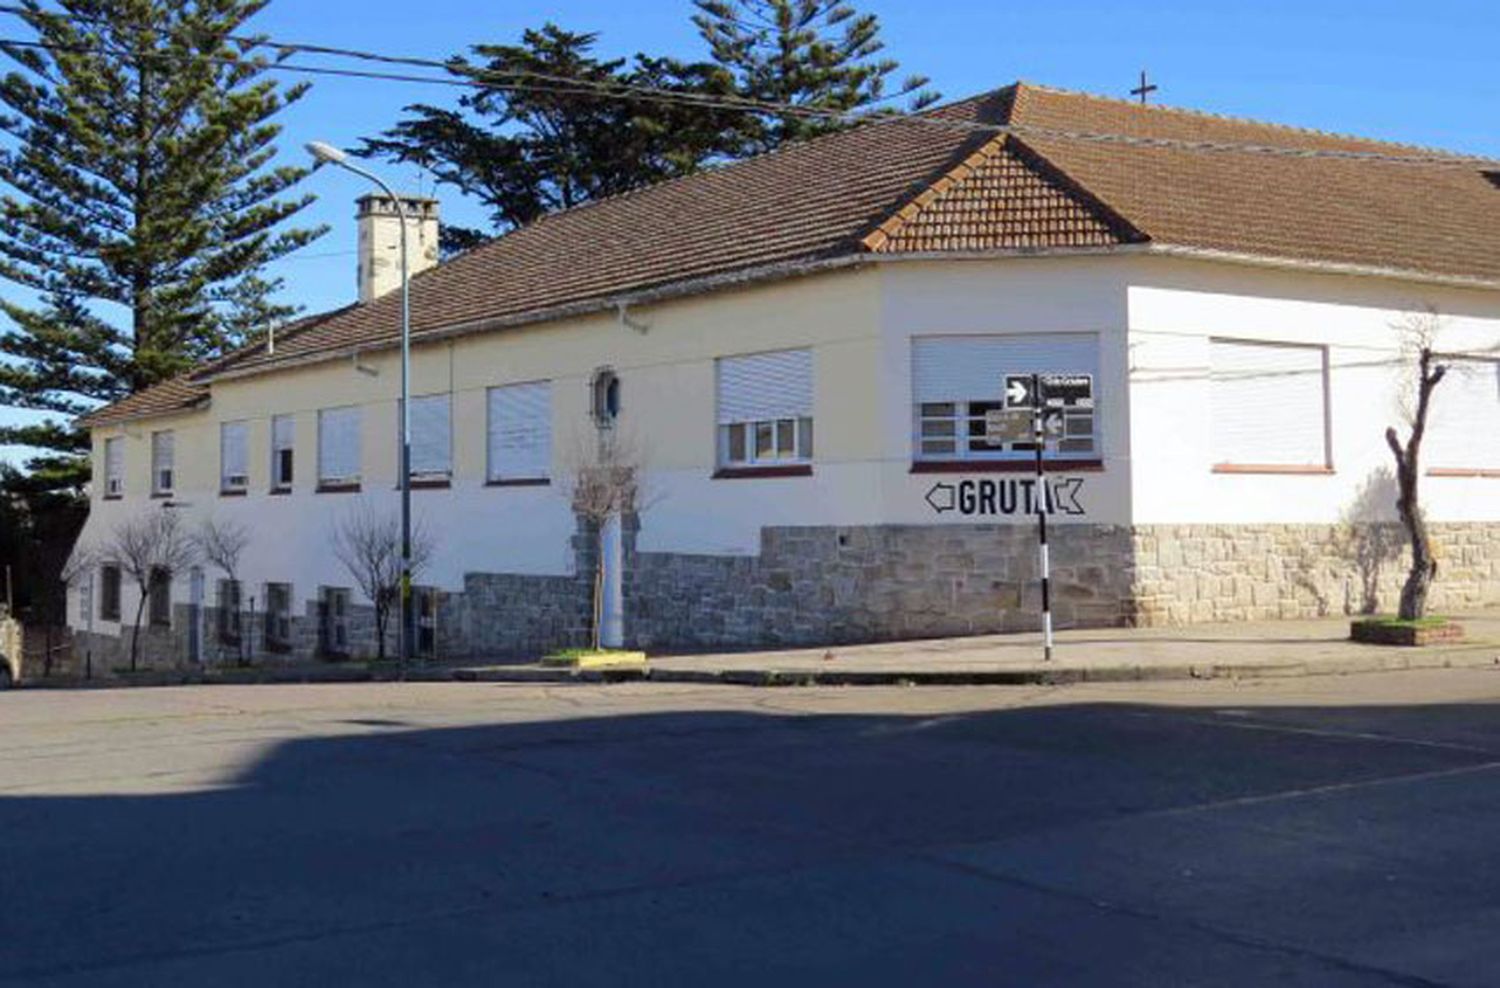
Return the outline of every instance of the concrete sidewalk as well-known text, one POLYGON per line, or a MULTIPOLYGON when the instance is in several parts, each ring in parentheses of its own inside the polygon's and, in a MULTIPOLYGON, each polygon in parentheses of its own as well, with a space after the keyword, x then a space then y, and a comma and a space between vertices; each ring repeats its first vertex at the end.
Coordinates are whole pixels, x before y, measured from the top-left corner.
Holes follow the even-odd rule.
POLYGON ((60 679, 24 684, 36 688, 109 688, 198 684, 346 683, 378 681, 559 683, 640 681, 765 686, 800 685, 1006 685, 1223 678, 1259 678, 1435 668, 1500 668, 1500 608, 1456 616, 1468 633, 1464 642, 1413 648, 1359 644, 1348 641, 1348 618, 1202 625, 1174 628, 1067 630, 1057 634, 1054 661, 1044 662, 1039 634, 1017 634, 801 649, 650 657, 646 666, 576 671, 530 663, 467 661, 415 664, 403 676, 394 663, 302 663, 283 666, 205 667, 147 672, 132 676, 85 681, 60 679))
POLYGON ((455 670, 455 678, 483 680, 648 679, 659 682, 712 682, 745 685, 1032 684, 1202 678, 1243 678, 1328 674, 1442 667, 1500 667, 1500 613, 1500 609, 1456 616, 1466 628, 1467 640, 1455 644, 1410 648, 1357 644, 1347 640, 1349 620, 1343 617, 1313 620, 1215 624, 1175 628, 1083 630, 1058 633, 1053 662, 1044 662, 1039 634, 1003 635, 806 649, 652 657, 646 670, 572 673, 513 666, 474 666, 455 670))

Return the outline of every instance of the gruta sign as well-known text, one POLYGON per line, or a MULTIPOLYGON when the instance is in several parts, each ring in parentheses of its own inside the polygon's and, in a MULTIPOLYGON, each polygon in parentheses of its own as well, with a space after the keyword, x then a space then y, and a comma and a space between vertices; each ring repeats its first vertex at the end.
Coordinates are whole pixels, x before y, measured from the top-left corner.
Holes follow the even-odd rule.
POLYGON ((940 516, 952 513, 965 517, 1027 516, 1037 514, 1038 489, 1045 493, 1045 511, 1054 515, 1082 516, 1087 512, 1080 498, 1086 482, 1081 478, 1048 478, 1039 486, 1035 478, 1025 478, 968 479, 934 483, 924 498, 933 511, 940 516))

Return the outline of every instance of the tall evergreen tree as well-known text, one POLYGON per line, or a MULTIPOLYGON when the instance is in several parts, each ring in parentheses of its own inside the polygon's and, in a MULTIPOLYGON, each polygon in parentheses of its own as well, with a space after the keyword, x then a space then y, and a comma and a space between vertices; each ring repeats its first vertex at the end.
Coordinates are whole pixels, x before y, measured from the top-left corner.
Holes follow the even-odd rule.
MULTIPOLYGON (((443 183, 487 205, 496 231, 524 225, 549 212, 691 172, 709 158, 731 151, 738 114, 716 108, 660 101, 631 92, 641 86, 683 93, 730 96, 733 81, 715 66, 637 55, 634 60, 600 60, 592 54, 597 34, 569 32, 551 23, 525 32, 520 45, 475 45, 471 57, 456 56, 448 62, 449 71, 462 78, 492 85, 461 97, 455 109, 416 104, 407 108, 408 116, 378 138, 366 139, 358 154, 418 164, 443 183)), ((471 246, 487 237, 482 230, 444 229, 444 248, 450 252, 471 246)))
MULTIPOLYGON (((845 114, 906 97, 910 109, 919 109, 937 100, 937 94, 926 90, 928 78, 910 75, 889 93, 886 85, 900 66, 894 59, 879 57, 885 47, 876 14, 859 12, 845 0, 693 0, 697 11, 693 18, 716 63, 734 74, 737 94, 745 98, 805 109, 845 114)), ((755 153, 775 148, 786 141, 810 137, 842 126, 838 121, 791 113, 765 115, 750 132, 747 151, 755 153)))
MULTIPOLYGON (((770 101, 843 114, 881 103, 897 63, 875 57, 884 49, 875 15, 857 14, 848 3, 825 0, 698 0, 695 20, 713 58, 699 63, 638 55, 632 60, 600 60, 592 54, 598 35, 568 31, 551 24, 525 33, 520 45, 478 45, 469 57, 452 58, 448 69, 462 78, 495 86, 460 98, 457 107, 408 106, 408 116, 378 138, 367 139, 358 153, 422 166, 442 183, 487 205, 496 231, 527 223, 548 212, 688 174, 709 164, 770 150, 783 142, 837 128, 838 121, 810 119, 795 113, 769 115, 745 111, 746 100, 770 101), (706 101, 696 105, 639 92, 644 86, 706 101)), ((484 239, 490 231, 445 229, 445 250, 464 249, 484 239)), ((892 93, 921 107, 937 97, 921 91, 927 80, 913 76, 892 93)))
POLYGON ((305 84, 283 89, 264 75, 269 63, 248 44, 230 38, 270 0, 59 0, 55 11, 34 0, 21 0, 22 19, 36 36, 29 45, 0 44, 17 67, 0 79, 0 129, 11 138, 0 152, 0 276, 22 290, 0 297, 0 309, 10 322, 0 341, 0 405, 55 414, 49 425, 0 428, 0 443, 22 443, 46 451, 31 466, 63 486, 86 478, 85 439, 66 419, 175 375, 194 363, 242 343, 255 327, 293 313, 273 300, 280 282, 263 277, 264 266, 325 232, 286 226, 314 197, 288 194, 308 170, 272 165, 280 128, 272 118, 306 92, 305 84))

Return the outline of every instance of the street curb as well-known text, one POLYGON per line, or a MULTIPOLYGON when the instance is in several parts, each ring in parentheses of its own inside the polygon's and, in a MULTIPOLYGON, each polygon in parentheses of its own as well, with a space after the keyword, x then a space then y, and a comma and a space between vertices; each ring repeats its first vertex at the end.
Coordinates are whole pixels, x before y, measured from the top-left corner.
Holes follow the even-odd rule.
POLYGON ((142 673, 126 679, 62 680, 18 683, 19 689, 98 689, 212 685, 340 684, 374 682, 441 682, 503 684, 604 684, 637 682, 777 688, 799 686, 1025 686, 1225 679, 1236 680, 1270 679, 1451 668, 1500 668, 1500 653, 1488 644, 1433 652, 1420 649, 1381 649, 1381 653, 1354 658, 1274 663, 1153 664, 1124 666, 1022 667, 999 669, 913 669, 889 670, 829 669, 662 669, 649 666, 584 669, 549 668, 538 665, 415 667, 402 677, 397 670, 334 666, 285 669, 180 670, 142 673))

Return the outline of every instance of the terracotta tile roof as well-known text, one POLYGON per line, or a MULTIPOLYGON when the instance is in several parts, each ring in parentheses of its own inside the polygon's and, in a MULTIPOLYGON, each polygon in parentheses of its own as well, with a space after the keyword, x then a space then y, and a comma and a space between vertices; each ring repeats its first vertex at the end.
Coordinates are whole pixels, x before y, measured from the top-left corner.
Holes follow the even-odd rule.
MULTIPOLYGON (((1152 244, 1500 281, 1500 190, 1476 162, 1437 165, 1247 152, 1243 146, 1434 159, 1439 153, 1405 146, 1015 84, 914 118, 887 119, 779 150, 768 155, 551 215, 412 279, 413 333, 463 332, 583 310, 626 295, 815 262, 914 252, 1013 250, 1152 244), (1183 148, 1182 142, 1209 143, 1220 150, 1183 148), (1010 125, 1008 136, 984 126, 1010 125)), ((327 316, 306 330, 279 337, 275 355, 253 348, 192 376, 199 385, 219 372, 259 371, 281 363, 395 344, 399 329, 398 293, 327 316)))
POLYGON ((1416 164, 1349 158, 1316 158, 1237 151, 1213 151, 1062 139, 1026 133, 1026 128, 1123 135, 1155 140, 1241 144, 1432 159, 1442 152, 1344 136, 1022 86, 1011 116, 1024 142, 1157 243, 1257 255, 1500 281, 1500 197, 1478 163, 1416 164))
MULTIPOLYGON (((83 416, 78 421, 79 426, 91 428, 171 414, 187 410, 207 400, 210 395, 207 379, 224 367, 249 355, 264 352, 266 342, 260 341, 202 365, 192 370, 144 389, 83 416)), ((349 308, 342 308, 297 319, 277 329, 275 333, 278 349, 283 341, 324 322, 349 308)))
POLYGON ((79 425, 90 428, 111 425, 126 421, 159 416, 189 409, 208 398, 210 389, 205 385, 196 383, 191 379, 196 372, 190 372, 144 389, 80 418, 79 425))
POLYGON ((1002 138, 988 143, 914 199, 864 239, 868 249, 883 253, 1006 250, 1065 247, 1097 247, 1145 240, 1140 233, 1016 139, 1002 138))

